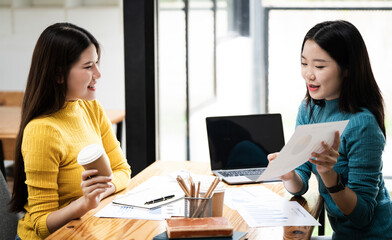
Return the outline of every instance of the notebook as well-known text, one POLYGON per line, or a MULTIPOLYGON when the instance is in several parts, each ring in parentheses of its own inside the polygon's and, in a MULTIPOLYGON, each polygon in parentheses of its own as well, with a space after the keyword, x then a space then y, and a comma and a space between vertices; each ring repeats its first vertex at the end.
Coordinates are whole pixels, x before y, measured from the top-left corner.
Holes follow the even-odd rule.
MULTIPOLYGON (((206 121, 211 169, 216 176, 221 177, 227 184, 240 184, 261 182, 258 179, 268 165, 267 155, 274 152, 279 152, 285 144, 284 137, 282 119, 280 114, 257 114, 253 115, 229 116, 207 117, 206 121)), ((264 180, 263 182, 270 181, 279 181, 277 178, 264 180)))

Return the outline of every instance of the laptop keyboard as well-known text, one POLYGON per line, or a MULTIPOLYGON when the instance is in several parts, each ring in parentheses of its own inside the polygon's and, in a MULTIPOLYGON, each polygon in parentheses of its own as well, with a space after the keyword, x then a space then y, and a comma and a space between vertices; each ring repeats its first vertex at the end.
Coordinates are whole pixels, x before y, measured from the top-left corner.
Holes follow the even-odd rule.
POLYGON ((260 175, 266 170, 264 169, 241 169, 241 170, 223 171, 218 171, 218 173, 225 177, 243 176, 256 175, 260 175))

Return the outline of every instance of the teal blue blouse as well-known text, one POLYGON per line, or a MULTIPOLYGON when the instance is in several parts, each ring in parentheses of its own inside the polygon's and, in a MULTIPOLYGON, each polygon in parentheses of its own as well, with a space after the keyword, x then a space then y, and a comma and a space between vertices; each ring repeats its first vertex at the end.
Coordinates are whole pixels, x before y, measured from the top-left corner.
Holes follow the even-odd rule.
POLYGON ((333 169, 338 173, 342 174, 343 182, 352 190, 356 193, 358 198, 356 207, 350 215, 344 215, 339 209, 327 191, 323 182, 318 173, 314 164, 307 162, 299 167, 295 170, 301 178, 304 184, 300 192, 292 194, 297 195, 303 195, 308 189, 308 181, 312 172, 316 175, 319 185, 319 190, 320 194, 324 199, 326 208, 330 223, 334 231, 333 239, 392 239, 392 203, 388 192, 385 186, 382 173, 382 154, 385 144, 385 138, 373 114, 365 108, 362 112, 354 114, 340 112, 338 108, 338 99, 327 101, 324 107, 316 105, 306 106, 304 101, 299 108, 296 125, 337 121, 346 120, 350 120, 346 128, 340 137, 339 158, 333 169), (310 118, 310 108, 314 109, 310 118))

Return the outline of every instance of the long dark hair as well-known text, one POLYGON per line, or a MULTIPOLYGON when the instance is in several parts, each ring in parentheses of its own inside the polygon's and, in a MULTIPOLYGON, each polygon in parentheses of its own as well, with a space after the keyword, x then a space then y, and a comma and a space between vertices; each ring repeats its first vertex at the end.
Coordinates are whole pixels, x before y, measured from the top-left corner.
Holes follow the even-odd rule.
MULTIPOLYGON (((372 71, 366 46, 360 33, 356 27, 347 21, 338 20, 340 21, 328 21, 320 23, 311 28, 306 35, 302 43, 301 54, 307 40, 313 40, 335 60, 343 72, 347 73, 342 81, 339 102, 339 110, 343 112, 355 113, 363 111, 361 108, 367 108, 375 117, 385 137, 386 134, 384 119, 385 118, 383 97, 375 79, 372 71)), ((326 101, 312 99, 307 89, 305 98, 308 107, 312 101, 316 104, 323 106, 326 101)))
POLYGON ((17 212, 25 211, 24 206, 27 202, 28 195, 26 182, 26 175, 24 169, 24 162, 21 150, 24 130, 27 124, 34 118, 45 115, 49 115, 58 111, 64 106, 66 98, 67 88, 67 81, 70 70, 73 64, 78 61, 82 52, 92 44, 96 47, 98 56, 100 56, 99 42, 86 30, 69 23, 57 23, 46 28, 40 36, 36 44, 33 54, 22 106, 22 116, 18 135, 16 140, 13 193, 10 205, 10 211, 17 212))

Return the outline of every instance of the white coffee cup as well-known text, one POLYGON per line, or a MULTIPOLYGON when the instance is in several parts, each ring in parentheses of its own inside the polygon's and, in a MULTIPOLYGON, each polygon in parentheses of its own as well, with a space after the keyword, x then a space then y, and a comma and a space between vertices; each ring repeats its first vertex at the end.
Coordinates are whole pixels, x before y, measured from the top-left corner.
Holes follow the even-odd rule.
POLYGON ((77 158, 77 162, 84 167, 85 170, 94 169, 98 170, 98 174, 96 175, 105 176, 111 176, 112 172, 109 159, 104 149, 101 145, 96 144, 92 144, 83 148, 79 153, 77 158))

